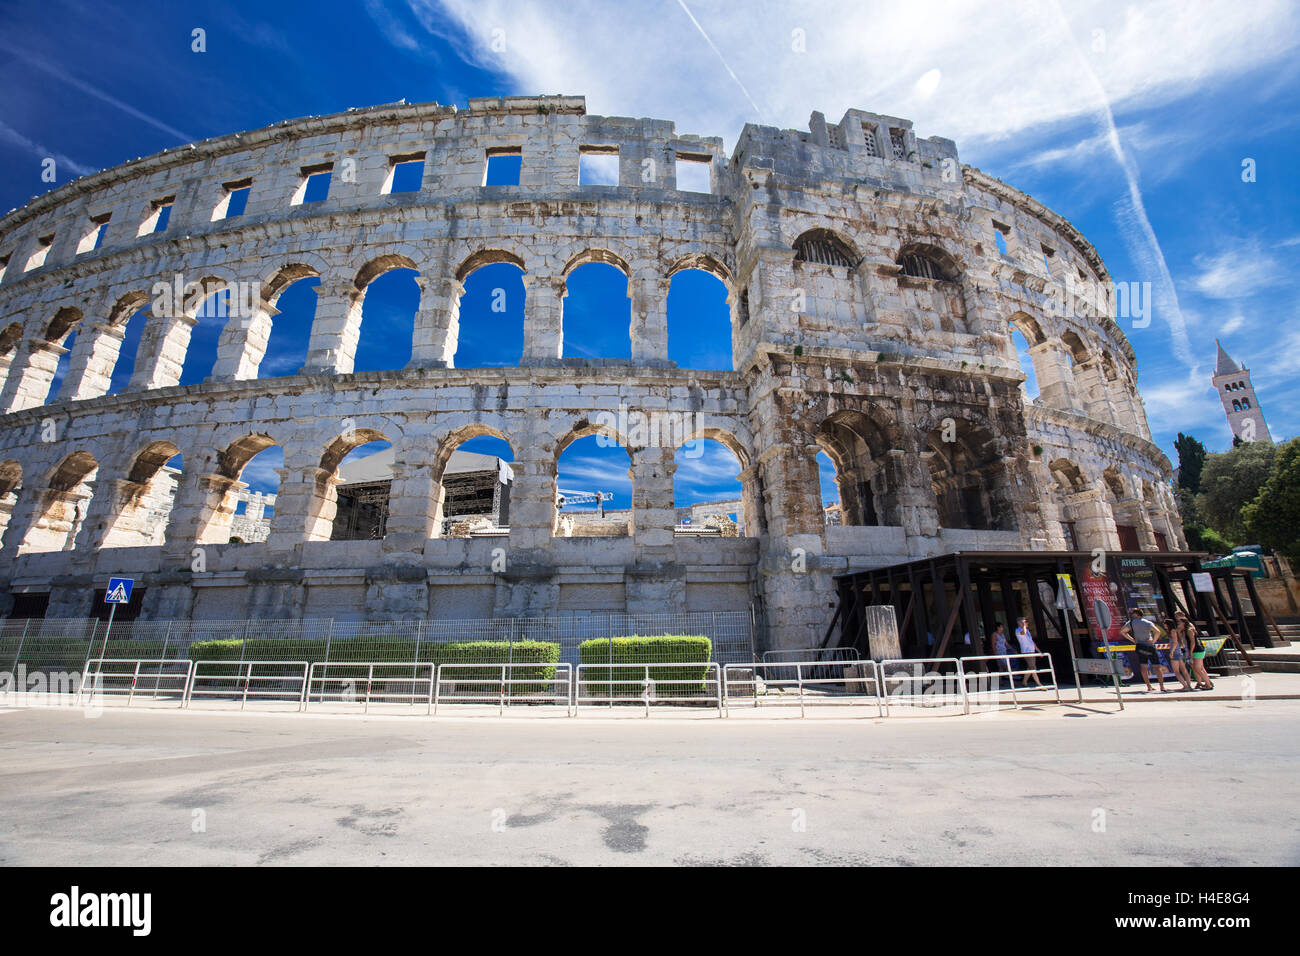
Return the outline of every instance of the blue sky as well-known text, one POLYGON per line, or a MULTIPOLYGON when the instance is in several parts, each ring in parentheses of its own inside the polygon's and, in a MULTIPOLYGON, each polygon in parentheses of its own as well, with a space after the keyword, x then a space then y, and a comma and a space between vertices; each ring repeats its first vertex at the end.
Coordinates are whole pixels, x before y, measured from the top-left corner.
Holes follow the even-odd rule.
MULTIPOLYGON (((296 117, 403 99, 463 104, 469 96, 547 93, 583 94, 592 113, 672 118, 680 132, 723 136, 730 151, 745 121, 805 129, 814 108, 835 122, 849 106, 911 118, 919 135, 954 138, 962 159, 1034 195, 1074 223, 1096 246, 1117 282, 1151 282, 1155 300, 1151 326, 1140 330, 1121 320, 1138 356, 1140 384, 1157 442, 1171 457, 1175 432, 1189 431, 1220 451, 1231 439, 1210 383, 1215 337, 1251 371, 1275 438, 1300 434, 1295 382, 1300 372, 1300 205, 1297 201, 1300 143, 1300 8, 1289 2, 1077 2, 747 3, 681 0, 617 5, 583 2, 540 4, 472 0, 342 3, 80 3, 53 1, 7 4, 0 21, 0 208, 16 207, 51 186, 40 179, 42 159, 56 159, 58 182, 165 148, 296 117), (191 51, 193 29, 206 30, 206 53, 191 51), (1242 181, 1246 160, 1254 161, 1254 182, 1242 181)), ((522 290, 505 265, 471 281, 463 311, 499 323, 465 330, 467 364, 506 364, 517 349, 522 290), (507 289, 505 314, 486 312, 490 283, 507 289)), ((627 329, 623 317, 605 326, 598 319, 612 308, 609 277, 592 268, 571 294, 571 354, 610 353, 601 328, 627 329)), ((706 363, 727 351, 708 327, 718 313, 715 289, 674 287, 675 314, 690 314, 669 347, 706 363)), ((313 294, 302 282, 287 294, 267 362, 282 374, 300 364, 313 294)), ((410 276, 393 275, 365 317, 370 329, 401 330, 410 276)), ((590 457, 573 449, 577 487, 613 482, 625 468, 605 449, 590 457)), ((711 478, 679 482, 686 500, 733 494, 715 450, 708 452, 711 478)), ((358 356, 358 367, 393 367, 406 361, 379 348, 358 356)))

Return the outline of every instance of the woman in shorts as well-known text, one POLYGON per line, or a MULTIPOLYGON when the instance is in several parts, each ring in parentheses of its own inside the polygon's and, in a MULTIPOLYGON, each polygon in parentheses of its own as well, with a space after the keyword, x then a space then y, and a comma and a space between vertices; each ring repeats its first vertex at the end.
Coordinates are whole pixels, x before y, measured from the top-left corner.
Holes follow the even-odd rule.
POLYGON ((1204 660, 1206 653, 1204 646, 1199 639, 1196 627, 1192 624, 1183 611, 1175 611, 1175 630, 1186 634, 1190 650, 1191 668, 1196 680, 1196 688, 1200 690, 1213 690, 1214 686, 1210 679, 1205 667, 1204 660))
POLYGON ((1170 637, 1170 652, 1169 657, 1174 675, 1180 682, 1184 691, 1193 690, 1188 671, 1195 639, 1188 629, 1172 619, 1165 619, 1165 625, 1170 637))

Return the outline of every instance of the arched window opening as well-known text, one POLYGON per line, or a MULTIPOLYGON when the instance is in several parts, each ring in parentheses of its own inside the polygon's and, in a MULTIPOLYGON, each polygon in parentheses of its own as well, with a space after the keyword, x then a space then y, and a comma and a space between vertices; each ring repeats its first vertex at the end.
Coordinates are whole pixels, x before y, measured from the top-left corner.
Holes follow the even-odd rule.
POLYGON ((955 428, 939 426, 927 436, 926 448, 930 452, 929 467, 932 490, 935 496, 941 528, 979 530, 1015 530, 1015 516, 1006 499, 1006 467, 994 441, 986 430, 958 421, 955 428))
POLYGON ((856 257, 845 242, 833 232, 823 229, 814 229, 801 234, 794 242, 794 262, 805 262, 814 264, 853 268, 856 263, 856 257))
POLYGON ((575 358, 631 358, 631 301, 628 294, 628 275, 620 269, 605 262, 589 262, 572 270, 567 277, 562 320, 563 356, 575 358))
POLYGON ((22 467, 16 460, 8 460, 0 463, 0 542, 2 542, 19 495, 22 481, 22 467))
POLYGON ((897 500, 897 488, 893 487, 887 465, 888 443, 883 430, 862 412, 844 411, 833 415, 822 423, 816 434, 817 442, 833 467, 839 508, 837 523, 848 526, 879 526, 900 524, 897 500))
POLYGON ((447 537, 504 537, 509 533, 510 495, 514 478, 512 463, 514 459, 513 449, 506 440, 491 434, 480 434, 455 444, 447 451, 440 478, 441 497, 435 532, 447 537))
POLYGON ((1030 343, 1017 327, 1012 329, 1012 342, 1016 349, 1019 365, 1026 378, 1020 387, 1023 399, 1027 403, 1036 400, 1039 396, 1040 392, 1033 358, 1029 351, 1030 343))
POLYGON ((1061 341, 1066 347, 1071 367, 1076 368, 1087 363, 1090 358, 1086 347, 1079 336, 1075 332, 1068 330, 1061 336, 1061 341))
POLYGON ((149 445, 136 456, 124 482, 110 490, 117 494, 103 539, 103 548, 148 547, 162 545, 180 480, 183 463, 179 450, 171 442, 159 441, 149 445))
POLYGON ((733 368, 730 308, 727 303, 727 287, 717 276, 700 269, 685 269, 673 274, 667 300, 668 358, 682 368, 729 370, 733 368))
POLYGON ((309 341, 317 305, 317 289, 321 283, 319 277, 307 276, 292 281, 273 297, 272 305, 277 312, 272 319, 264 355, 258 367, 258 379, 295 375, 301 370, 307 359, 309 341))
POLYGON ((1232 405, 1233 411, 1242 411, 1242 406, 1239 400, 1233 399, 1232 405))
POLYGON ((78 451, 67 456, 51 475, 37 508, 37 516, 20 547, 18 554, 71 550, 85 519, 97 478, 98 464, 93 455, 85 451, 78 451))
POLYGON ((360 332, 352 371, 383 370, 402 368, 411 361, 414 330, 414 318, 420 302, 420 288, 416 282, 417 272, 410 268, 394 268, 366 284, 362 306, 360 332))
POLYGON ((820 495, 823 510, 824 524, 828 526, 839 526, 844 524, 839 496, 838 476, 834 462, 824 450, 820 450, 816 457, 820 495))
POLYGON ((64 350, 59 357, 46 395, 43 404, 48 404, 55 401, 64 380, 69 370, 72 351, 76 344, 78 332, 75 330, 70 332, 60 344, 64 350))
POLYGON ((719 440, 707 438, 695 438, 681 446, 675 453, 674 494, 677 534, 743 537, 754 534, 753 530, 746 527, 741 483, 739 479, 741 464, 735 453, 719 440))
POLYGON ((512 262, 493 262, 476 269, 464 279, 464 292, 459 303, 459 332, 453 362, 456 368, 499 367, 517 367, 523 355, 525 303, 526 296, 522 269, 512 262))
POLYGON ((631 532, 633 482, 630 474, 631 454, 613 438, 602 435, 588 435, 572 441, 561 450, 557 463, 555 529, 555 537, 583 537, 628 536, 631 532))
POLYGON ((269 532, 284 463, 283 450, 267 435, 259 433, 248 436, 235 442, 218 456, 217 477, 230 480, 224 486, 219 483, 213 487, 223 493, 217 508, 205 512, 196 537, 197 543, 248 543, 266 541, 269 532))
POLYGON ((144 305, 129 312, 124 321, 122 341, 112 367, 107 394, 117 394, 127 387, 134 372, 138 357, 140 342, 145 329, 153 319, 149 305, 144 305))
POLYGON ((1243 398, 1241 401, 1242 406, 1242 410, 1247 410, 1251 408, 1251 405, 1249 399, 1243 398))
POLYGON ((208 295, 203 299, 194 315, 196 321, 191 330, 179 381, 181 386, 199 384, 211 376, 217 357, 220 336, 228 320, 230 297, 229 290, 222 288, 208 295))
POLYGON ((386 533, 394 469, 395 454, 391 443, 385 439, 373 439, 356 446, 346 453, 335 468, 335 510, 330 535, 330 540, 382 540, 386 533))

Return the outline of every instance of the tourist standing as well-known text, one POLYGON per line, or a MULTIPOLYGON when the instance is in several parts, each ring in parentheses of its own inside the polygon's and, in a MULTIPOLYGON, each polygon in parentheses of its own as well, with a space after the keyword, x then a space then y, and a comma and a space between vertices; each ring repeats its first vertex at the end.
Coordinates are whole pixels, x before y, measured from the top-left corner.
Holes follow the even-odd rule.
MULTIPOLYGON (((1014 633, 1022 655, 1031 655, 1039 652, 1028 627, 1027 618, 1021 616, 1017 621, 1017 627, 1014 633)), ((1025 662, 1030 672, 1026 677, 1024 682, 1027 687, 1031 676, 1034 682, 1040 689, 1043 685, 1039 678, 1036 664, 1032 660, 1025 662)))
POLYGON ((1164 670, 1158 651, 1154 645, 1153 636, 1157 630, 1157 625, 1149 619, 1144 617, 1138 607, 1133 607, 1130 612, 1130 620, 1121 627, 1121 635, 1132 640, 1135 644, 1139 671, 1147 692, 1152 690, 1148 674, 1148 665, 1154 668, 1161 692, 1165 693, 1164 682, 1164 670))
POLYGON ((1195 636, 1186 625, 1186 618, 1177 621, 1166 619, 1166 625, 1169 632, 1171 647, 1169 656, 1173 673, 1181 683, 1184 691, 1193 690, 1188 671, 1195 642, 1195 636))

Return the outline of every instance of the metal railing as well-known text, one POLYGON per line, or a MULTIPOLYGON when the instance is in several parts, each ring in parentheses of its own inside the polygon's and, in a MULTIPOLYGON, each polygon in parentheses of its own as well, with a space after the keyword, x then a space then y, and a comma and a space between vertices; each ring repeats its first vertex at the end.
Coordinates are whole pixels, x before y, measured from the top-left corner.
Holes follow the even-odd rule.
POLYGON ((605 704, 611 707, 621 704, 637 704, 644 707, 644 716, 649 717, 651 704, 673 703, 708 704, 717 708, 719 717, 723 714, 721 687, 722 681, 719 664, 715 662, 663 662, 659 663, 586 663, 577 665, 574 687, 574 713, 584 704, 605 704), (667 671, 678 672, 688 669, 701 671, 698 676, 663 676, 667 671), (605 693, 596 693, 602 687, 605 693))
POLYGON ((153 683, 151 696, 155 698, 163 696, 179 698, 179 703, 183 706, 189 689, 193 671, 193 662, 189 660, 163 659, 108 659, 99 658, 88 661, 75 699, 80 704, 84 698, 87 705, 92 703, 97 693, 102 699, 105 694, 127 694, 127 706, 131 705, 141 684, 153 683), (165 681, 168 686, 164 689, 162 685, 165 681))
POLYGON ((499 716, 504 713, 506 707, 519 704, 562 704, 567 717, 573 713, 573 666, 567 663, 551 665, 528 662, 495 664, 442 664, 437 667, 432 712, 437 715, 440 703, 497 704, 499 716))
POLYGON ((311 665, 302 708, 305 712, 315 696, 321 704, 328 699, 335 702, 356 703, 360 700, 364 713, 368 713, 370 701, 405 703, 409 705, 425 702, 427 714, 431 714, 436 680, 436 665, 429 662, 382 662, 318 662, 311 665), (332 693, 326 689, 332 685, 340 688, 332 693), (427 688, 423 694, 416 693, 418 687, 427 688), (428 671, 428 677, 418 676, 423 671, 428 671), (365 688, 358 693, 358 684, 363 684, 365 688), (331 671, 337 672, 339 676, 330 676, 331 671), (382 672, 376 676, 376 667, 382 672))
POLYGON ((970 713, 960 661, 956 658, 885 659, 876 664, 887 715, 892 705, 921 702, 923 706, 936 707, 959 700, 964 714, 970 713), (945 673, 937 668, 952 667, 952 673, 945 673), (951 692, 950 687, 956 689, 956 694, 951 692))
POLYGON ((185 698, 187 708, 195 696, 230 700, 239 699, 241 711, 251 696, 255 700, 274 700, 296 704, 297 709, 302 710, 306 690, 309 661, 207 661, 201 660, 194 663, 193 675, 185 698))
POLYGON ((435 652, 427 646, 478 640, 501 644, 501 662, 514 661, 514 646, 526 640, 560 644, 560 661, 578 665, 582 641, 637 635, 702 635, 711 638, 711 659, 720 664, 754 660, 754 619, 750 610, 632 614, 617 612, 573 612, 545 617, 360 622, 329 619, 281 620, 252 619, 214 620, 116 621, 109 632, 105 622, 94 618, 0 621, 0 670, 16 671, 22 662, 32 671, 51 668, 78 672, 92 658, 187 658, 195 641, 233 642, 222 650, 222 659, 356 661, 428 661, 435 652))
POLYGON ((801 717, 806 716, 808 704, 855 704, 869 700, 875 703, 878 716, 885 716, 880 690, 881 684, 876 663, 870 660, 844 660, 832 663, 796 662, 741 664, 728 664, 723 667, 724 703, 726 707, 752 700, 754 708, 764 704, 797 704, 801 717), (747 687, 748 693, 740 692, 747 687))
POLYGON ((1045 652, 1022 654, 969 656, 960 659, 962 680, 967 698, 972 699, 987 694, 992 694, 996 703, 1002 693, 1001 678, 1006 677, 1012 702, 1017 709, 1021 706, 1016 694, 1016 678, 1021 677, 1027 678, 1023 690, 1029 690, 1028 677, 1046 674, 1049 678, 1049 683, 1043 684, 1035 689, 1055 692, 1055 703, 1061 703, 1060 691, 1050 655, 1045 652), (1018 668, 1012 666, 1012 661, 1021 661, 1029 665, 1039 659, 1046 660, 1046 666, 1027 666, 1018 668), (992 666, 972 672, 969 665, 980 663, 992 666), (980 688, 978 683, 988 678, 992 686, 980 688), (972 679, 977 682, 976 689, 973 693, 970 686, 972 679))

